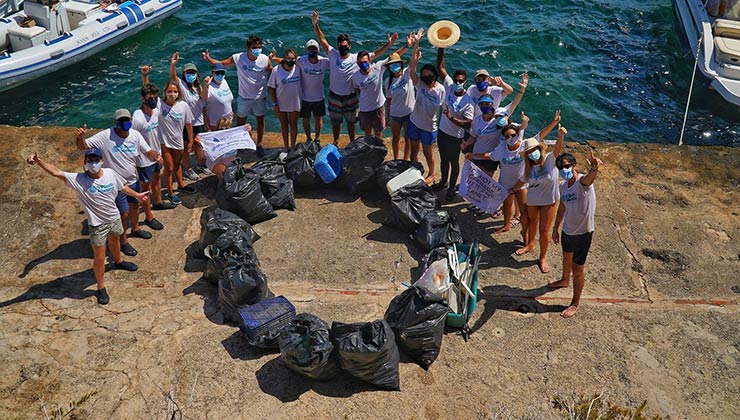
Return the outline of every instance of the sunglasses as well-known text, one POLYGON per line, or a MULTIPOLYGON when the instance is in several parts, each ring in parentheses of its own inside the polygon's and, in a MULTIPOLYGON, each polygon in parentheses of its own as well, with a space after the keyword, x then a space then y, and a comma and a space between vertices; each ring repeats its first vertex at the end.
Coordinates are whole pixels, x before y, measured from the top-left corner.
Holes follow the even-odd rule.
POLYGON ((503 136, 506 140, 514 138, 518 135, 516 134, 512 134, 514 135, 505 135, 503 136))
POLYGON ((454 80, 455 85, 456 84, 462 85, 467 81, 464 79, 456 79, 458 80, 454 80))
POLYGON ((213 73, 216 75, 225 75, 225 71, 217 71, 213 73))
POLYGON ((565 165, 561 165, 560 164, 559 169, 568 169, 574 166, 572 165, 574 164, 563 164, 565 165))

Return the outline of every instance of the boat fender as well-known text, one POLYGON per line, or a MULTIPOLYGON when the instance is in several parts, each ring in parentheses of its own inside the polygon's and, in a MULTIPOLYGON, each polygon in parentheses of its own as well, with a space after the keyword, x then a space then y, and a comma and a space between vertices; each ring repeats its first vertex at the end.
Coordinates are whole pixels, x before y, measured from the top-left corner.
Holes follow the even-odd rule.
POLYGON ((57 59, 61 57, 65 54, 65 51, 61 49, 59 50, 57 50, 50 53, 50 57, 53 59, 57 59))
POLYGON ((121 21, 116 25, 119 30, 123 29, 128 26, 128 22, 126 21, 121 21))
POLYGON ((148 9, 150 10, 145 11, 145 15, 146 17, 150 17, 153 13, 154 15, 155 10, 153 9, 148 9))

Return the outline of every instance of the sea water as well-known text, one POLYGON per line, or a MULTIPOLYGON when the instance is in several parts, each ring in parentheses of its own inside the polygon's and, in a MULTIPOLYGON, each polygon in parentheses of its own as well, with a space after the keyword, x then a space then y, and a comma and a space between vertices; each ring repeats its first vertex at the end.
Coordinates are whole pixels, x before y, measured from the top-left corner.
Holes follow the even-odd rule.
MULTIPOLYGON (((419 1, 415 0, 291 2, 220 0, 185 0, 183 8, 173 17, 79 63, 0 94, 0 123, 18 125, 55 125, 103 127, 111 125, 114 109, 139 107, 140 65, 153 65, 152 82, 161 86, 168 78, 169 58, 175 50, 180 52, 179 70, 186 62, 195 62, 203 75, 209 73, 209 67, 200 57, 201 51, 208 48, 213 58, 222 59, 244 50, 248 34, 258 34, 266 40, 265 52, 275 49, 279 55, 290 46, 302 53, 306 40, 315 37, 311 23, 311 10, 320 7, 322 28, 332 45, 339 33, 348 32, 353 40, 352 52, 376 49, 384 43, 389 32, 399 32, 399 41, 389 52, 403 45, 405 34, 444 18, 458 23, 462 33, 459 43, 446 50, 447 70, 466 68, 470 81, 475 70, 482 67, 501 77, 517 91, 521 73, 529 72, 530 84, 519 109, 530 116, 531 133, 549 123, 555 110, 560 109, 571 140, 677 143, 693 67, 693 57, 681 44, 674 24, 671 2, 664 0, 579 0, 419 1)), ((739 145, 740 110, 710 90, 699 77, 694 89, 684 142, 688 144, 739 145)), ((422 63, 434 63, 436 52, 424 38, 422 63)), ((279 124, 272 110, 267 111, 267 130, 279 132, 279 124)), ((233 66, 226 77, 235 95, 238 86, 233 66)), ((327 119, 324 132, 331 131, 327 119)))

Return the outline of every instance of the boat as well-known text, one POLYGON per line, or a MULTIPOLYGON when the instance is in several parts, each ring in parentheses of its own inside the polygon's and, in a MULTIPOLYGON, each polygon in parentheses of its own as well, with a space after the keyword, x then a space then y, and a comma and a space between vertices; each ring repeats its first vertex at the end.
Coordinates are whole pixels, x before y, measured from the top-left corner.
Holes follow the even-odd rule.
POLYGON ((674 12, 677 24, 683 31, 689 46, 697 62, 696 66, 703 76, 709 80, 709 86, 720 94, 725 100, 736 105, 740 105, 740 0, 673 0, 674 12))
POLYGON ((131 0, 120 3, 100 3, 96 0, 26 0, 21 3, 21 10, 0 19, 0 91, 7 90, 80 61, 132 35, 161 21, 174 13, 182 7, 182 0, 131 0))

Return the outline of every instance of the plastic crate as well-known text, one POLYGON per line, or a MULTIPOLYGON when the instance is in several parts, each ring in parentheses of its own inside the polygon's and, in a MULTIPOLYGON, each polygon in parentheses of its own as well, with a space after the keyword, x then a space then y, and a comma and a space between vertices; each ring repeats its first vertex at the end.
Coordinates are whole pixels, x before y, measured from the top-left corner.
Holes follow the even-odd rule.
POLYGON ((294 305, 283 296, 278 296, 273 298, 259 302, 256 304, 242 307, 238 310, 242 321, 239 326, 240 330, 244 333, 251 339, 258 337, 271 330, 283 328, 294 318, 296 314, 294 305))
POLYGON ((338 148, 332 144, 328 144, 321 149, 315 158, 314 169, 324 183, 329 184, 333 182, 338 177, 342 170, 343 160, 338 148))

